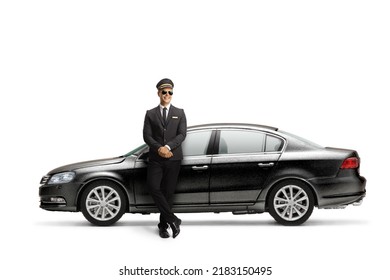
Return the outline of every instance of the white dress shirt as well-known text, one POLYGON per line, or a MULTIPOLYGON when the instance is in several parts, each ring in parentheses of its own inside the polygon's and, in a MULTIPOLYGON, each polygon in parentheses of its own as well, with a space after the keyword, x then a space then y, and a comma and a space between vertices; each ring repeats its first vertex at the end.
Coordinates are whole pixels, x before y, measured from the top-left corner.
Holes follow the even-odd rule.
POLYGON ((167 114, 166 112, 167 116, 166 114, 167 118, 168 118, 169 111, 171 104, 169 104, 166 106, 165 107, 160 104, 159 107, 160 105, 160 112, 162 117, 163 115, 163 109, 166 108, 167 108, 167 114))
MULTIPOLYGON (((160 104, 159 107, 160 105, 160 111, 162 118, 163 116, 163 109, 166 108, 167 108, 166 117, 167 118, 168 118, 169 110, 171 105, 170 103, 166 106, 165 107, 160 104)), ((166 147, 170 150, 172 149, 167 145, 164 146, 166 147)), ((166 121, 165 119, 164 121, 166 121)))

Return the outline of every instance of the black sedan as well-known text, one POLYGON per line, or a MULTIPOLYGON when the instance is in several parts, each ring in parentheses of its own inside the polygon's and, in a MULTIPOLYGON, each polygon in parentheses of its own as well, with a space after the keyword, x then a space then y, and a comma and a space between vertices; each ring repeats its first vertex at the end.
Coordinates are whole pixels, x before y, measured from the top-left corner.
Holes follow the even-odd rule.
MULTIPOLYGON (((359 205, 366 194, 366 179, 359 174, 360 159, 357 152, 353 150, 323 147, 273 127, 248 124, 209 124, 189 127, 187 137, 182 146, 184 157, 175 194, 173 211, 178 213, 211 212, 230 212, 240 214, 269 212, 276 221, 284 225, 298 225, 304 223, 312 213, 314 206, 321 208, 343 208, 349 204, 359 205)), ((94 224, 104 226, 110 225, 118 221, 125 212, 146 214, 158 212, 146 187, 146 169, 148 162, 148 146, 144 144, 125 155, 113 158, 76 163, 54 169, 42 178, 39 192, 41 208, 54 211, 81 211, 87 220, 94 224)))

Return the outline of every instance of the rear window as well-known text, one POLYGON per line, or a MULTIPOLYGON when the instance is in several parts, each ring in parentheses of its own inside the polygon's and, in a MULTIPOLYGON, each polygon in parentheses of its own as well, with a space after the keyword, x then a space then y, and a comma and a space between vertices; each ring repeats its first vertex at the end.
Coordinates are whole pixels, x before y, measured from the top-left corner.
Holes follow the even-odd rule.
POLYGON ((317 144, 313 142, 308 140, 301 137, 288 132, 282 131, 280 131, 281 133, 296 139, 297 140, 302 142, 309 146, 311 146, 315 148, 323 148, 322 146, 317 144))

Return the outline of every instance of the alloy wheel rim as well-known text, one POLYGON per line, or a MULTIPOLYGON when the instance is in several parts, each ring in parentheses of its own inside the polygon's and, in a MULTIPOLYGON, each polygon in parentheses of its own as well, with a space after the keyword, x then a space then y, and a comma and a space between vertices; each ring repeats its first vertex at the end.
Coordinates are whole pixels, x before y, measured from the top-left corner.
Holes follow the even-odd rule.
POLYGON ((294 185, 286 185, 279 190, 276 194, 273 202, 274 208, 277 214, 283 219, 287 221, 295 221, 301 218, 306 214, 309 209, 309 198, 307 194, 301 187, 294 185))
POLYGON ((113 219, 119 212, 121 207, 121 200, 118 192, 111 187, 107 186, 98 186, 91 190, 88 195, 86 201, 86 208, 89 214, 95 219, 101 221, 105 221, 113 219))

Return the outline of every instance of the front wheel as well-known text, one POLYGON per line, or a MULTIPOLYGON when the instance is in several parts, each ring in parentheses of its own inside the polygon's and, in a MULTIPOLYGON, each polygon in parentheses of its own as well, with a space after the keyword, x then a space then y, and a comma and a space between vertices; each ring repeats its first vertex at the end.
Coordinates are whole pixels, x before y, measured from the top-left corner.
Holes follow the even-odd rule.
POLYGON ((269 212, 274 219, 281 224, 286 225, 299 225, 305 222, 310 216, 314 207, 314 197, 310 188, 305 184, 301 182, 292 180, 283 182, 272 189, 268 199, 268 204, 269 212))
POLYGON ((112 182, 110 181, 97 181, 89 185, 83 192, 81 199, 81 209, 84 216, 90 223, 100 226, 108 226, 113 224, 119 220, 125 212, 126 201, 122 189, 112 182))

